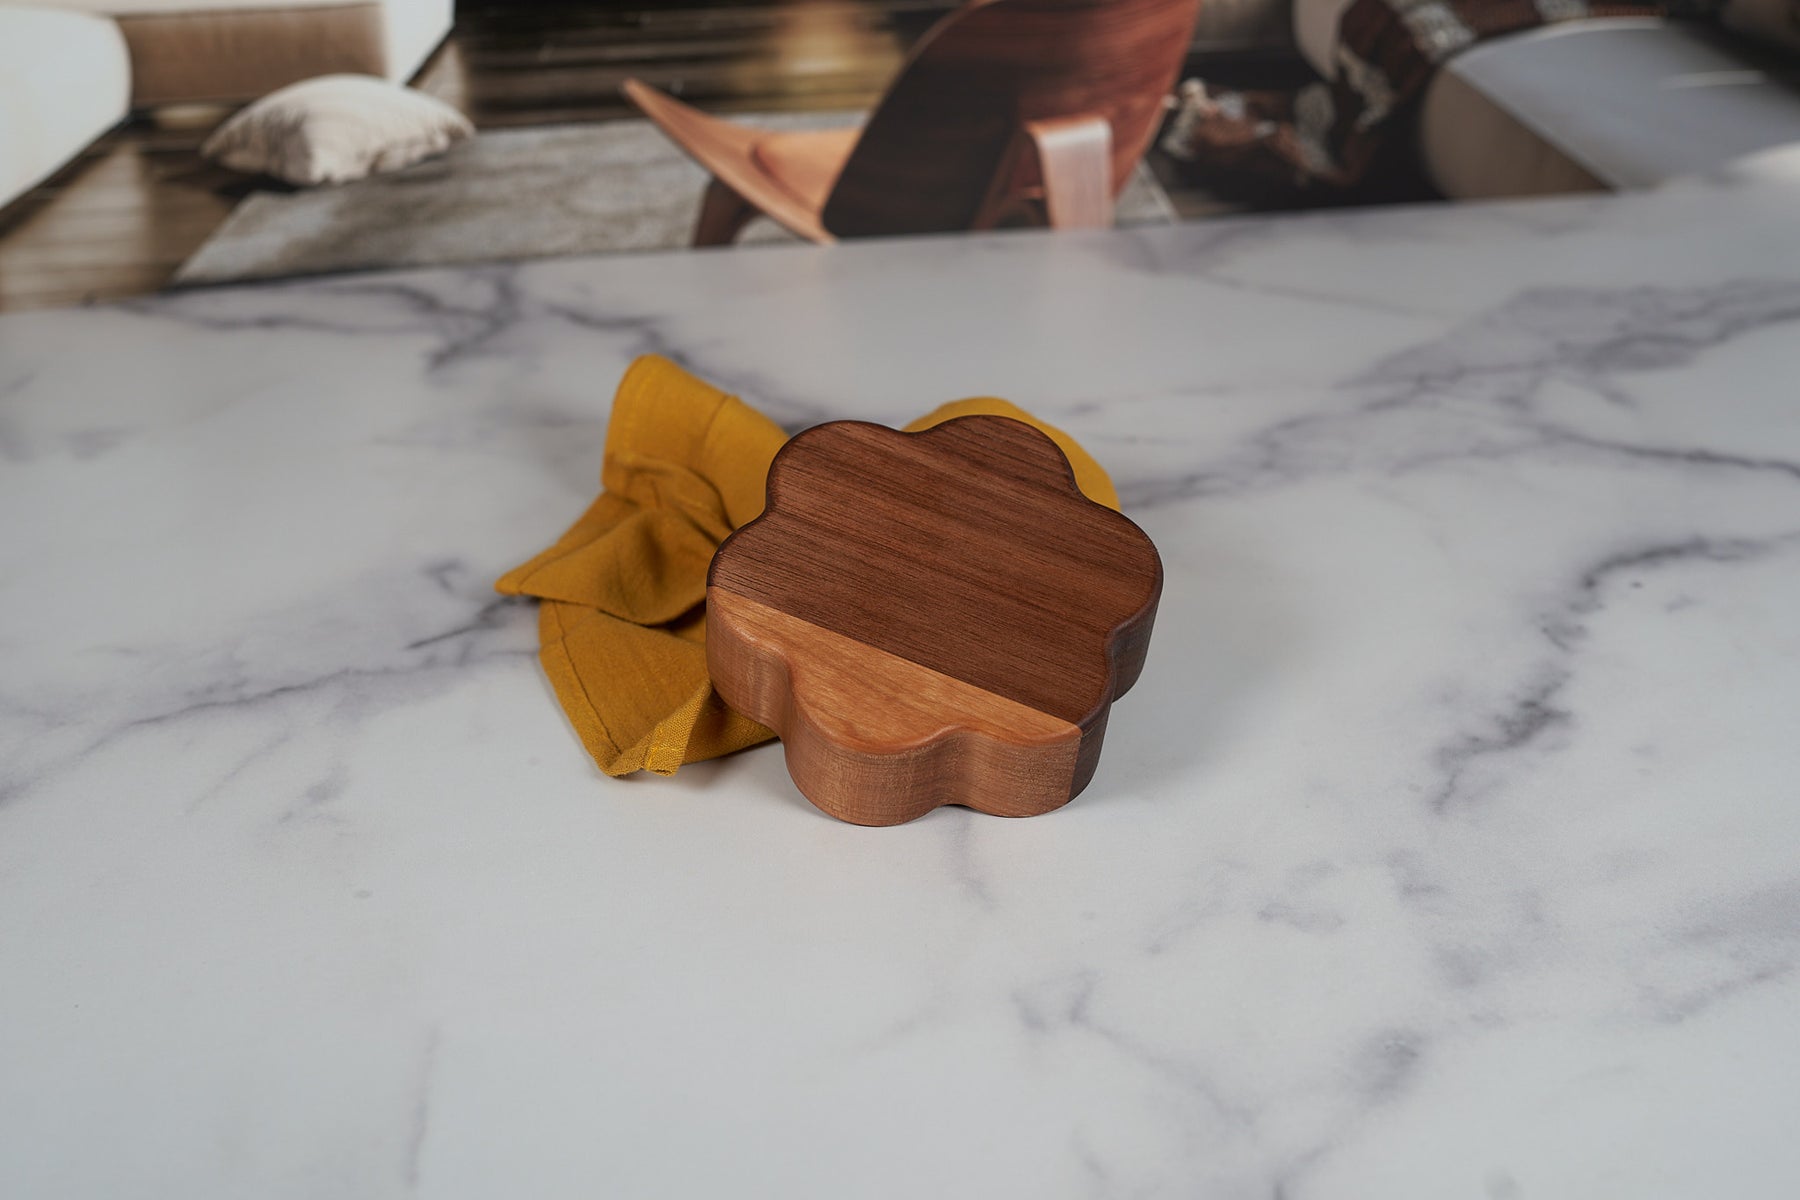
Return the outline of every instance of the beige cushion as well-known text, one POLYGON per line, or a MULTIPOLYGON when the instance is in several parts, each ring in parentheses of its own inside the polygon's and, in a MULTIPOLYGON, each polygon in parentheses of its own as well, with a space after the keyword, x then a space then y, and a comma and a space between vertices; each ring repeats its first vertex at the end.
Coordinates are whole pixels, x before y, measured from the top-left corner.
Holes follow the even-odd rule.
POLYGON ((43 9, 0 7, 0 204, 5 204, 56 171, 128 113, 129 67, 125 44, 114 23, 88 14, 43 9))
POLYGON ((141 106, 180 102, 252 100, 293 82, 333 73, 375 74, 398 81, 411 78, 450 28, 454 0, 25 0, 32 4, 116 17, 130 50, 132 63, 132 102, 141 106))
POLYGON ((267 9, 298 9, 370 3, 370 0, 7 0, 35 7, 54 8, 116 17, 164 13, 267 9))
POLYGON ((1442 70, 1430 87, 1422 107, 1419 132, 1423 160, 1434 184, 1444 195, 1457 199, 1496 198, 1607 190, 1606 185, 1454 72, 1442 70))
POLYGON ((1326 79, 1336 78, 1337 70, 1335 61, 1339 21, 1353 0, 1294 0, 1293 15, 1294 41, 1303 57, 1326 79))
POLYGON ((234 170, 268 175, 299 185, 342 182, 400 168, 442 151, 456 141, 472 135, 474 129, 463 114, 422 93, 371 77, 339 74, 289 86, 249 106, 221 126, 202 147, 202 154, 234 170))
POLYGON ((1550 172, 1544 178, 1570 178, 1566 165, 1612 188, 1650 187, 1687 173, 1716 170, 1738 158, 1800 141, 1800 89, 1751 65, 1737 54, 1731 36, 1690 22, 1612 18, 1562 23, 1486 42, 1461 54, 1442 69, 1427 94, 1423 116, 1428 167, 1450 194, 1462 197, 1520 194, 1534 189, 1532 172, 1550 172), (1509 127, 1478 115, 1471 119, 1471 90, 1509 119, 1509 127), (1533 138, 1568 163, 1552 166, 1543 151, 1524 144, 1533 138), (1465 163, 1477 154, 1493 159, 1475 173, 1465 163))
POLYGON ((318 76, 341 73, 387 76, 379 8, 371 3, 286 10, 225 10, 127 15, 117 18, 132 51, 134 104, 143 106, 172 103, 233 102, 256 99, 284 86, 318 76))

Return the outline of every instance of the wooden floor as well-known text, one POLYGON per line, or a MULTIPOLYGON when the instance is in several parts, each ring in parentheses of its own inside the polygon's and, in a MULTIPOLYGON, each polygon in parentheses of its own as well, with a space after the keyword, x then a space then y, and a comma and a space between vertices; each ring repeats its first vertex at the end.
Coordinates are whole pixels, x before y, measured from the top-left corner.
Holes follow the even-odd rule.
MULTIPOLYGON (((455 30, 414 83, 464 110, 482 128, 610 119, 630 114, 616 92, 621 80, 634 74, 708 109, 723 111, 849 108, 872 104, 899 65, 907 48, 955 3, 940 0, 590 0, 462 0, 455 30)), ((201 108, 142 114, 97 141, 57 175, 0 211, 0 310, 71 305, 152 292, 165 283, 257 183, 204 163, 197 148, 227 111, 201 108)), ((1180 175, 1152 157, 1184 216, 1217 211, 1217 200, 1181 187, 1180 175)), ((1293 60, 1222 64, 1249 72, 1260 86, 1281 86, 1302 71, 1293 60)))

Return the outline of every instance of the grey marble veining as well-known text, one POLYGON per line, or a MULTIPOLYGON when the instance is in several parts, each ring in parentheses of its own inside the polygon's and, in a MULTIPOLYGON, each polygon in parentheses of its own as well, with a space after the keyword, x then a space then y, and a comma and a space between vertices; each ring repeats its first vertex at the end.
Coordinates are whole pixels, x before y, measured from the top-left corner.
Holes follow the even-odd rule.
POLYGON ((0 1194, 242 1196, 1792 1197, 1800 1180, 1800 233, 1793 184, 1741 182, 1620 198, 1233 221, 1168 229, 723 252, 329 279, 0 319, 0 1194), (1116 710, 1096 782, 1068 809, 1024 822, 946 810, 896 830, 840 826, 801 800, 770 747, 657 780, 605 781, 592 769, 537 672, 532 610, 493 595, 492 578, 554 537, 593 493, 611 388, 633 355, 667 353, 795 427, 842 415, 898 422, 964 394, 1002 394, 1074 432, 1107 466, 1164 557, 1168 582, 1146 673, 1116 710))

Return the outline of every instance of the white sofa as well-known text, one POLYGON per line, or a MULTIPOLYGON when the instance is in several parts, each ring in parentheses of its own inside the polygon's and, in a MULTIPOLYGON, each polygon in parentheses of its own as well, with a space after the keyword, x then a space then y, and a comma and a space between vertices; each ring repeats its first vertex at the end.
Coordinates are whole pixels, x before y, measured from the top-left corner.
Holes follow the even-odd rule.
POLYGON ((417 71, 450 27, 454 0, 24 0, 30 6, 85 12, 112 18, 123 33, 132 58, 132 103, 143 106, 180 102, 249 100, 301 79, 332 73, 360 73, 404 81, 417 71))
MULTIPOLYGON (((1452 198, 1466 199, 1647 187, 1800 145, 1800 66, 1789 66, 1762 46, 1735 33, 1694 23, 1642 18, 1606 18, 1563 22, 1484 42, 1450 59, 1427 89, 1418 120, 1424 166, 1439 189, 1452 198)), ((1337 20, 1351 0, 1295 0, 1295 43, 1316 70, 1335 77, 1337 20)), ((1726 13, 1726 26, 1768 19, 1776 8, 1800 13, 1800 0, 1735 0, 1726 13)))
POLYGON ((129 108, 191 102, 245 102, 302 79, 333 73, 371 74, 402 82, 416 73, 452 26, 453 0, 0 0, 0 205, 4 205, 75 157, 91 140, 126 116, 129 108))
POLYGON ((39 183, 128 113, 130 90, 129 58, 124 36, 112 21, 82 13, 44 9, 0 7, 0 205, 39 183))

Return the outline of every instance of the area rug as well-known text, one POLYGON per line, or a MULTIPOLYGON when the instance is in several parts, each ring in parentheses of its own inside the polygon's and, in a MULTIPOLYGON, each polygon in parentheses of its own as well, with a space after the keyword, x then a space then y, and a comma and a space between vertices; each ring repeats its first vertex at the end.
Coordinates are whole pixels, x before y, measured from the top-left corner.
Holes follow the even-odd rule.
MULTIPOLYGON (((489 132, 459 144, 444 155, 405 170, 348 184, 289 192, 260 191, 246 198, 176 274, 175 286, 207 285, 348 271, 679 248, 687 247, 707 176, 646 120, 626 120, 489 132)), ((1148 170, 1141 164, 1116 207, 1119 225, 1174 222, 1174 207, 1148 170)), ((863 119, 858 111, 796 114, 747 114, 737 119, 767 128, 794 130, 846 127, 863 119)), ((764 218, 747 228, 740 243, 795 241, 791 234, 764 218)))

